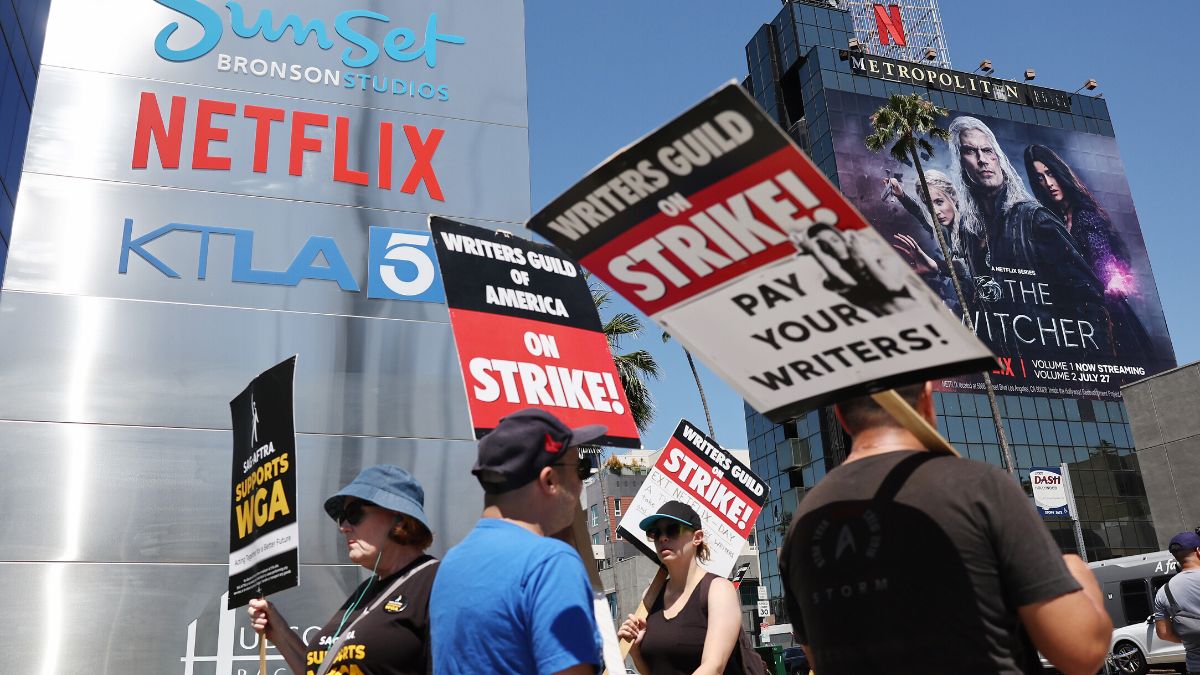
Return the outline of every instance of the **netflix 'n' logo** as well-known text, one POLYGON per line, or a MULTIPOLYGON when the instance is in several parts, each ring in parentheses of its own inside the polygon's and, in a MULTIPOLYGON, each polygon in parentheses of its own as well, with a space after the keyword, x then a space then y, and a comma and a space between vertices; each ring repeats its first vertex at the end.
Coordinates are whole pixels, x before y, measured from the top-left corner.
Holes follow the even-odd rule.
POLYGON ((901 15, 901 7, 897 5, 885 5, 877 3, 873 5, 880 45, 887 45, 892 42, 901 47, 906 46, 906 39, 904 27, 901 15))

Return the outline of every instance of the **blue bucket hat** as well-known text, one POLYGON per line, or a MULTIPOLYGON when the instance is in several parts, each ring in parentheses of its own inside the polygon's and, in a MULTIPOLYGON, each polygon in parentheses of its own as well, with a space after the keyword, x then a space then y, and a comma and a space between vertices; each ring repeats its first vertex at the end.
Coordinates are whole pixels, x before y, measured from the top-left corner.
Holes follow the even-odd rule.
POLYGON ((409 516, 421 523, 427 530, 431 530, 423 508, 424 496, 423 488, 409 472, 395 465, 382 464, 363 469, 355 479, 324 502, 324 508, 328 515, 336 521, 340 516, 344 498, 348 496, 357 498, 386 509, 409 516))

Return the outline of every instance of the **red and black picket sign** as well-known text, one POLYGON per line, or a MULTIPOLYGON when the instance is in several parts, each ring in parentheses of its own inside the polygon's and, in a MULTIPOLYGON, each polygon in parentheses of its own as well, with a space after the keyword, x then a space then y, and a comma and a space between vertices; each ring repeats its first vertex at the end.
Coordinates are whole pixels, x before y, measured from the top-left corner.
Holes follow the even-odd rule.
POLYGON ((430 220, 475 433, 478 438, 494 428, 503 417, 522 408, 537 407, 553 413, 569 425, 604 424, 609 432, 596 443, 621 447, 640 447, 639 436, 585 277, 576 262, 557 248, 443 218, 432 216, 430 220))

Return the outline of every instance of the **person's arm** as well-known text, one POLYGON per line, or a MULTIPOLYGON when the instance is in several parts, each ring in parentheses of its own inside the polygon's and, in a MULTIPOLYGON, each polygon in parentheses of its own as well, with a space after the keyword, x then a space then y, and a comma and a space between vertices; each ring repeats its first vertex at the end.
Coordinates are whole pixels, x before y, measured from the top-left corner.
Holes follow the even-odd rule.
POLYGON ((720 675, 724 670, 737 642, 741 628, 741 614, 739 600, 731 582, 723 578, 716 578, 710 582, 708 597, 708 616, 706 633, 700 666, 694 671, 693 675, 720 675))
POLYGON ((289 625, 272 604, 264 599, 251 598, 247 609, 253 628, 272 642, 283 657, 289 668, 295 673, 306 673, 306 647, 299 635, 290 629, 289 625))
POLYGON ((1172 622, 1168 619, 1156 619, 1155 626, 1156 635, 1162 640, 1174 643, 1182 643, 1182 639, 1174 632, 1172 622))
POLYGON ((1154 620, 1156 636, 1163 640, 1174 643, 1182 643, 1181 639, 1175 632, 1170 618, 1171 610, 1170 603, 1166 595, 1165 585, 1157 591, 1154 601, 1154 612, 1150 618, 1154 620))
POLYGON ((1040 602, 1024 605, 1018 608, 1021 620, 1037 648, 1054 666, 1067 675, 1075 673, 1090 675, 1100 668, 1107 653, 1112 631, 1111 621, 1103 606, 1103 600, 1099 585, 1091 571, 1078 556, 1068 555, 1063 557, 1071 574, 1083 588, 1040 602))
MULTIPOLYGON (((640 653, 640 645, 645 634, 646 620, 630 613, 617 632, 618 638, 632 642, 629 653, 633 660, 636 668, 639 672, 650 672, 640 653)), ((642 602, 646 602, 645 593, 642 602)))

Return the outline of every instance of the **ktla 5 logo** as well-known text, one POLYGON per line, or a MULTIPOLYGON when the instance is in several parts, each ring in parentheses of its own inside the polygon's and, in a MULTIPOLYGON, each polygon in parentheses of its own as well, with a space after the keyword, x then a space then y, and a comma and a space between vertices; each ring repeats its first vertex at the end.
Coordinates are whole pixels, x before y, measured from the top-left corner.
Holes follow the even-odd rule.
MULTIPOLYGON (((255 231, 247 229, 179 223, 170 223, 136 237, 133 233, 133 219, 125 218, 118 270, 119 274, 127 274, 131 254, 140 258, 165 276, 175 279, 182 278, 176 270, 147 247, 162 237, 198 236, 196 280, 207 280, 209 251, 213 236, 232 237, 233 246, 230 274, 230 282, 295 287, 305 280, 332 281, 346 292, 361 292, 361 287, 335 240, 329 236, 311 235, 283 271, 255 268, 254 263, 255 231)), ((445 296, 430 234, 426 231, 373 226, 369 228, 366 277, 368 298, 444 303, 445 296)), ((166 250, 177 253, 180 245, 176 244, 166 250)))

